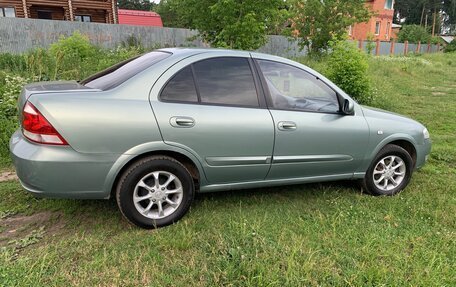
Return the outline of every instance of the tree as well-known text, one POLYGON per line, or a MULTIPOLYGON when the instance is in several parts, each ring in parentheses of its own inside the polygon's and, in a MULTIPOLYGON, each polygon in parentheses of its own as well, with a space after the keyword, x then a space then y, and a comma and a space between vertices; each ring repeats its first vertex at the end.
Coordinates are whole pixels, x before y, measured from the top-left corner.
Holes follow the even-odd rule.
POLYGON ((419 41, 422 43, 426 43, 430 41, 431 40, 431 36, 425 28, 421 26, 417 25, 404 25, 398 34, 398 42, 403 42, 407 41, 411 43, 418 43, 419 41))
POLYGON ((396 13, 395 22, 400 24, 413 25, 411 24, 419 25, 424 27, 433 34, 443 33, 451 30, 451 27, 456 25, 456 0, 395 0, 395 11, 396 13))
POLYGON ((165 11, 164 22, 168 24, 172 23, 179 27, 184 27, 198 30, 200 36, 214 47, 224 47, 249 50, 258 48, 266 42, 266 37, 270 28, 276 26, 278 22, 283 22, 284 8, 283 10, 284 0, 265 0, 261 1, 251 0, 168 0, 159 6, 158 11, 165 11))
POLYGON ((335 40, 341 40, 346 37, 347 29, 350 25, 361 22, 365 22, 369 20, 371 15, 369 10, 365 5, 365 0, 296 0, 291 4, 292 26, 292 33, 297 37, 302 48, 307 47, 310 53, 320 53, 328 49, 330 41, 335 40))
POLYGON ((182 28, 190 28, 190 24, 184 19, 177 14, 182 10, 178 8, 181 6, 181 1, 177 0, 161 0, 157 6, 156 11, 160 16, 165 27, 182 28))
POLYGON ((118 8, 123 9, 136 10, 140 10, 149 11, 153 10, 156 5, 156 4, 148 0, 118 0, 118 8))

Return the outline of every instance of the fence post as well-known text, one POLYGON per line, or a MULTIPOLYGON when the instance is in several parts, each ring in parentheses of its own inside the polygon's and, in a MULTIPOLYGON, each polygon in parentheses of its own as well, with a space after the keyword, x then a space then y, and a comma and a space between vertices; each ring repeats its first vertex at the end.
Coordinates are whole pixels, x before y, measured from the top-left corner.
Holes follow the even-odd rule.
POLYGON ((363 50, 363 40, 361 39, 357 42, 359 42, 358 45, 360 50, 363 50))
POLYGON ((376 41, 376 56, 379 56, 380 52, 380 41, 378 38, 376 41))
POLYGON ((390 44, 391 42, 390 51, 390 55, 394 55, 395 40, 396 39, 392 38, 390 44))
POLYGON ((429 40, 427 47, 427 53, 431 53, 431 43, 429 40))
POLYGON ((417 54, 421 52, 421 41, 418 41, 418 46, 417 44, 416 52, 417 54))
POLYGON ((441 46, 440 42, 438 43, 437 44, 437 52, 440 52, 440 44, 441 46))
POLYGON ((408 51, 408 41, 405 41, 404 44, 404 55, 407 55, 408 51))

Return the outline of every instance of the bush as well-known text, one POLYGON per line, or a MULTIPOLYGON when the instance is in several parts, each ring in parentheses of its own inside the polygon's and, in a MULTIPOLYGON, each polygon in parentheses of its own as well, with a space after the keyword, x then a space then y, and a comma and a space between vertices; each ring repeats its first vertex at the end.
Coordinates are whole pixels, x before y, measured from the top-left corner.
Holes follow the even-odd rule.
POLYGON ((10 164, 11 160, 10 161, 9 148, 9 140, 11 136, 18 127, 18 123, 16 118, 13 119, 4 117, 3 115, 0 115, 0 167, 6 166, 10 164))
POLYGON ((79 78, 82 71, 88 63, 93 62, 93 60, 98 51, 97 47, 91 44, 87 36, 83 35, 76 31, 71 37, 62 37, 55 43, 50 46, 49 52, 55 61, 55 69, 54 78, 57 78, 59 73, 68 73, 72 75, 72 77, 79 78))
POLYGON ((329 79, 330 79, 348 94, 362 104, 371 104, 373 101, 373 94, 370 82, 367 74, 368 68, 368 62, 367 55, 358 49, 355 44, 345 41, 340 41, 331 43, 332 52, 329 56, 328 63, 328 67, 326 73, 329 79))
POLYGON ((25 55, 15 55, 8 53, 3 53, 5 54, 0 54, 0 70, 4 70, 6 71, 19 73, 25 71, 27 66, 27 60, 25 55))
POLYGON ((403 42, 407 41, 411 43, 417 43, 421 40, 421 43, 427 43, 431 41, 432 39, 431 35, 428 32, 424 27, 417 25, 403 25, 398 35, 398 42, 403 42))
POLYGON ((28 80, 19 76, 6 74, 7 73, 0 73, 0 111, 1 115, 5 117, 12 118, 16 115, 17 98, 22 88, 28 81, 28 80))
POLYGON ((452 52, 456 52, 456 40, 454 40, 448 44, 444 49, 444 52, 447 53, 452 52))

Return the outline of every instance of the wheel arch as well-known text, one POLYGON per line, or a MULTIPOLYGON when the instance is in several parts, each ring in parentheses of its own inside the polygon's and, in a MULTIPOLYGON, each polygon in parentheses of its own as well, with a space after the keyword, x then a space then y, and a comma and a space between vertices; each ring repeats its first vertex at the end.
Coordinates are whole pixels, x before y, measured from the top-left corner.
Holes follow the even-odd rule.
POLYGON ((405 140, 396 140, 389 143, 387 144, 395 145, 400 147, 406 150, 411 157, 412 159, 413 164, 413 168, 415 168, 417 160, 417 152, 416 148, 412 142, 405 140))
POLYGON ((415 140, 410 135, 404 134, 394 134, 379 142, 371 152, 367 156, 364 161, 363 165, 355 172, 355 176, 356 175, 364 177, 364 174, 367 170, 378 153, 386 146, 390 144, 396 145, 401 147, 405 149, 409 153, 412 158, 413 162, 415 168, 417 160, 417 144, 415 140))
POLYGON ((105 190, 106 198, 110 198, 115 191, 118 181, 125 170, 134 163, 146 157, 157 155, 168 156, 174 158, 185 166, 190 173, 194 181, 195 187, 195 191, 198 191, 200 186, 206 182, 204 171, 198 159, 187 151, 176 148, 165 146, 153 149, 143 150, 142 152, 133 154, 122 154, 111 169, 107 177, 105 184, 105 190))

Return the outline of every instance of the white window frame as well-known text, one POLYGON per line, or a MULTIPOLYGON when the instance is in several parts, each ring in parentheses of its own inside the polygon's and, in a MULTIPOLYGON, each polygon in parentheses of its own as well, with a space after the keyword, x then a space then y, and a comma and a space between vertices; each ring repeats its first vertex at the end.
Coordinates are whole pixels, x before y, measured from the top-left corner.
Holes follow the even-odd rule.
POLYGON ((391 7, 388 7, 387 5, 389 0, 385 0, 384 10, 385 9, 390 10, 394 10, 394 6, 395 2, 394 0, 391 0, 391 7))
POLYGON ((76 22, 91 23, 92 21, 92 16, 90 15, 86 15, 88 14, 82 15, 82 14, 80 15, 75 15, 75 20, 76 22), (80 17, 81 19, 81 21, 77 20, 76 21, 76 17, 80 17), (84 18, 85 20, 87 16, 88 17, 90 21, 85 21, 84 18))
POLYGON ((16 11, 15 7, 0 7, 0 17, 11 18, 16 18, 16 11), (14 12, 14 17, 10 17, 6 16, 5 8, 6 9, 12 9, 14 12))

